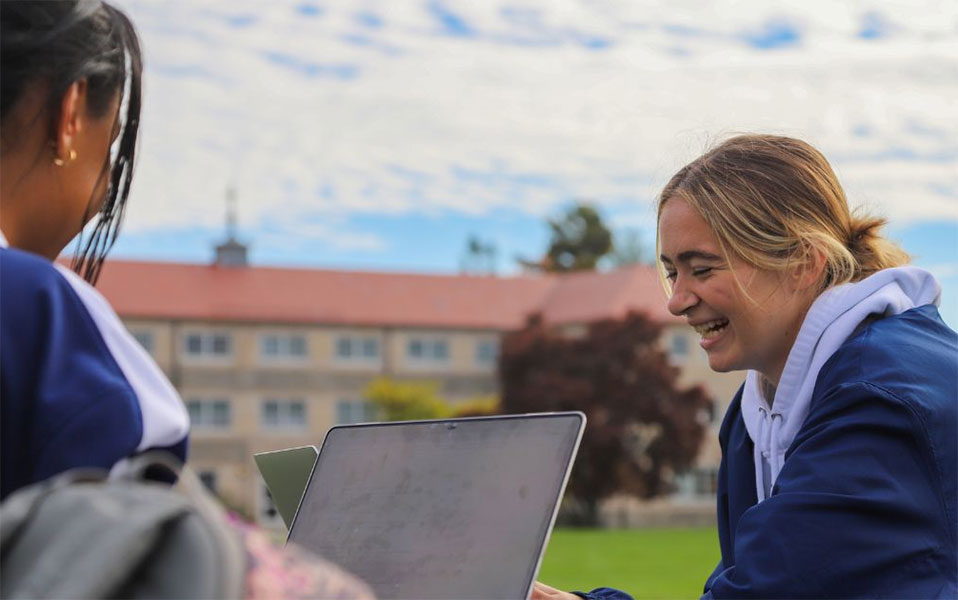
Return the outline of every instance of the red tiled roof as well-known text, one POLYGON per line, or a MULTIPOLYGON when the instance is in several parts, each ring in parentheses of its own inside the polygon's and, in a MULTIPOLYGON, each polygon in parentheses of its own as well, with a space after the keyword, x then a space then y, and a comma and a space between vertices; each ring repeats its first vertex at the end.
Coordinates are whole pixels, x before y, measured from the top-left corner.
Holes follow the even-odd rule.
POLYGON ((226 267, 190 264, 112 260, 106 262, 97 286, 121 316, 131 318, 292 323, 325 323, 329 324, 511 330, 522 325, 529 314, 541 311, 547 322, 558 324, 585 322, 596 318, 621 316, 629 310, 644 311, 661 323, 675 320, 665 309, 665 298, 653 267, 636 266, 605 273, 581 273, 561 275, 526 275, 514 277, 409 274, 266 267, 226 267))

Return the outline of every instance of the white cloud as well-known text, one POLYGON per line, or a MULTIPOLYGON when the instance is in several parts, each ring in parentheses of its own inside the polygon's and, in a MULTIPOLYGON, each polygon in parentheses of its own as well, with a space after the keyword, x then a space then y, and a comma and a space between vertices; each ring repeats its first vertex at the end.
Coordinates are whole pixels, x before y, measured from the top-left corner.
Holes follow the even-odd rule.
MULTIPOLYGON (((156 3, 128 0, 147 53, 147 79, 139 169, 127 228, 222 224, 224 189, 230 181, 238 184, 241 222, 251 225, 282 214, 430 214, 446 211, 474 216, 506 208, 536 215, 550 212, 556 204, 578 196, 606 201, 627 221, 644 222, 647 204, 674 170, 703 150, 707 142, 730 132, 760 130, 800 136, 818 145, 833 161, 854 201, 877 207, 894 221, 958 217, 958 114, 951 105, 958 91, 958 4, 894 2, 795 2, 770 8, 765 2, 614 2, 597 5, 569 0, 524 1, 520 8, 486 2, 444 2, 475 34, 470 38, 442 34, 442 23, 421 3, 324 2, 316 18, 297 13, 298 2, 233 1, 156 3), (775 39, 777 26, 797 40, 763 52, 744 40, 744 34, 775 39), (873 41, 856 37, 870 13, 889 22, 887 36, 873 41), (365 27, 355 16, 364 9, 379 16, 383 27, 365 27)), ((372 249, 378 242, 371 237, 360 244, 372 249)), ((324 231, 330 242, 336 244, 335 231, 324 231)), ((365 240, 355 231, 347 239, 365 240)))

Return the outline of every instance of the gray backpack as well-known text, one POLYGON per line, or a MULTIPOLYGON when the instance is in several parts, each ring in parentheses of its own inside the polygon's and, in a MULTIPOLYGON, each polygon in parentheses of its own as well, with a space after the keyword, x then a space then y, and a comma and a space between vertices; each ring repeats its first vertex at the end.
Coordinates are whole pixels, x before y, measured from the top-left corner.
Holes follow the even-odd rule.
POLYGON ((132 459, 124 475, 107 480, 105 471, 74 470, 14 492, 0 505, 0 598, 66 598, 73 599, 116 598, 241 598, 246 564, 242 543, 226 522, 225 515, 189 468, 180 469, 173 458, 165 455, 147 454, 132 459), (159 467, 179 472, 178 488, 144 479, 145 471, 159 467))

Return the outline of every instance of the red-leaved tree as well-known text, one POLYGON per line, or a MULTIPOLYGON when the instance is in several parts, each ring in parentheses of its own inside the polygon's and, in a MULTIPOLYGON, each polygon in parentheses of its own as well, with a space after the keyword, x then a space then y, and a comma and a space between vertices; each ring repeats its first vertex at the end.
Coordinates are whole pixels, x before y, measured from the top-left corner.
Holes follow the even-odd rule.
POLYGON ((620 491, 648 498, 668 492, 667 474, 689 469, 705 434, 701 416, 713 403, 701 387, 680 390, 677 386, 678 369, 670 365, 658 343, 661 327, 640 314, 632 313, 621 319, 596 321, 578 336, 547 326, 538 315, 530 319, 525 327, 504 337, 500 354, 501 408, 506 413, 579 410, 587 415, 587 425, 566 493, 585 504, 587 521, 596 522, 598 500, 620 491))

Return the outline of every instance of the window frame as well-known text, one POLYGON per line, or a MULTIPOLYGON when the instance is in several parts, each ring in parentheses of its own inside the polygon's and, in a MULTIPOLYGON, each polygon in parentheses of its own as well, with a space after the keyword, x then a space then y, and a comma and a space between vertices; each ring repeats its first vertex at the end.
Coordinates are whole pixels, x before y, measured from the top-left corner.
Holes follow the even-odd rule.
POLYGON ((191 329, 183 332, 180 349, 181 355, 185 360, 215 362, 231 362, 235 355, 235 336, 232 332, 220 330, 211 330, 191 329), (226 347, 224 352, 216 352, 217 341, 222 341, 226 347), (198 352, 191 351, 193 338, 197 338, 199 345, 198 352))
POLYGON ((381 365, 383 358, 383 344, 380 336, 376 334, 362 334, 340 333, 333 336, 332 351, 332 357, 336 363, 350 365, 381 365), (375 350, 372 355, 365 353, 370 346, 375 350), (348 350, 346 354, 339 352, 344 348, 348 350))
POLYGON ((284 332, 263 332, 258 335, 258 357, 261 362, 270 364, 279 363, 303 363, 308 362, 310 355, 309 341, 306 333, 284 332), (294 340, 300 340, 302 344, 302 354, 293 352, 294 340), (276 344, 276 352, 272 354, 266 351, 270 341, 276 344))
POLYGON ((131 337, 152 357, 154 354, 156 341, 156 337, 154 331, 150 329, 134 328, 129 329, 131 337), (143 342, 147 340, 147 344, 143 342))
POLYGON ((497 367, 501 347, 501 343, 499 339, 481 339, 476 341, 475 350, 475 363, 479 366, 485 368, 493 368, 497 367), (493 346, 494 350, 491 356, 485 358, 483 351, 483 347, 493 346))
POLYGON ((408 335, 405 340, 404 357, 406 363, 413 366, 446 366, 452 362, 451 344, 448 336, 433 334, 429 335, 408 335), (415 344, 421 346, 420 355, 414 355, 412 349, 415 344), (442 348, 442 353, 437 352, 438 348, 442 348))
POLYGON ((205 432, 230 431, 233 427, 233 409, 231 399, 225 396, 189 396, 184 401, 190 417, 190 428, 205 432), (225 407, 226 422, 219 422, 217 416, 217 408, 225 407), (194 412, 191 405, 197 406, 201 417, 198 419, 194 417, 194 412), (205 414, 209 418, 203 418, 205 414))
POLYGON ((300 432, 308 430, 309 422, 309 414, 306 399, 298 397, 265 397, 260 401, 259 420, 259 430, 267 432, 300 432), (267 408, 271 405, 276 406, 275 422, 271 422, 267 417, 267 408), (301 406, 301 420, 292 420, 292 406, 301 406))
POLYGON ((359 399, 342 398, 337 401, 335 411, 335 424, 341 425, 372 422, 377 420, 377 413, 375 404, 367 400, 359 399), (358 412, 358 415, 352 414, 343 419, 343 409, 348 406, 350 412, 358 412))

